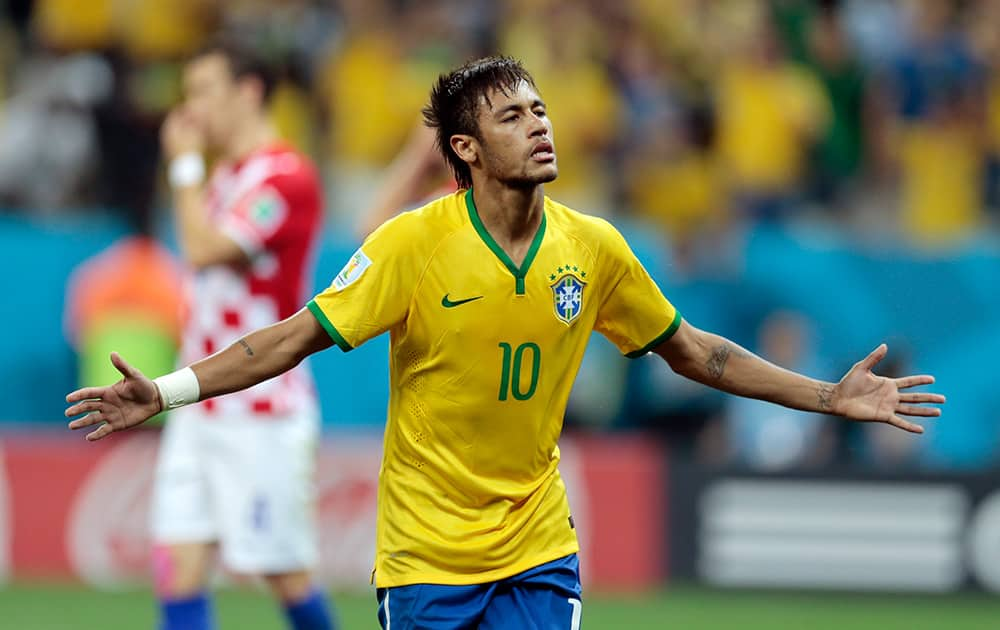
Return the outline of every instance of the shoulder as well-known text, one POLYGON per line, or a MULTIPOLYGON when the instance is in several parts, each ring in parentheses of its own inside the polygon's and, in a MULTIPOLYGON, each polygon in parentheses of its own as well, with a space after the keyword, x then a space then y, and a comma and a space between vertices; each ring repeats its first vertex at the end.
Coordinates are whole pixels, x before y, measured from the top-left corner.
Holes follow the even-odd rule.
POLYGON ((312 160, 304 154, 288 146, 280 145, 252 157, 245 167, 250 179, 256 179, 262 185, 273 187, 285 196, 318 195, 321 188, 319 172, 312 160))
POLYGON ((546 217, 549 225, 564 232, 569 237, 574 238, 596 253, 612 249, 619 249, 627 246, 624 238, 615 226, 606 219, 577 211, 546 197, 546 217))
POLYGON ((390 244, 397 249, 429 254, 445 239, 460 229, 464 223, 463 219, 465 190, 462 190, 433 200, 421 207, 401 213, 383 223, 365 241, 366 245, 370 243, 379 245, 390 244))

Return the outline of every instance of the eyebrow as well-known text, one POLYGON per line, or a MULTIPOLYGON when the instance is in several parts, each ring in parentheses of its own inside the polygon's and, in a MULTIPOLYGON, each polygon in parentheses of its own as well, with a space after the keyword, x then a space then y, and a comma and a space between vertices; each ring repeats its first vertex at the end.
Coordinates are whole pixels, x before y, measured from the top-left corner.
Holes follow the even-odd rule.
MULTIPOLYGON (((502 108, 493 115, 497 118, 501 118, 507 113, 513 111, 520 111, 524 109, 523 105, 515 103, 502 108)), ((529 109, 533 109, 537 107, 545 108, 546 106, 544 102, 540 99, 534 99, 528 108, 529 109)))

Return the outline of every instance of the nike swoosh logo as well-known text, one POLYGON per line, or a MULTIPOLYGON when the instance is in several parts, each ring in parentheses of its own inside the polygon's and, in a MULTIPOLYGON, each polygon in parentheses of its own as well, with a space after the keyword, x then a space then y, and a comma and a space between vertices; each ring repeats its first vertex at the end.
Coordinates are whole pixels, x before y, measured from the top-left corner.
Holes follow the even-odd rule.
POLYGON ((478 296, 460 300, 454 301, 449 300, 449 294, 446 294, 442 299, 441 303, 443 307, 447 308, 451 308, 459 306, 463 304, 483 298, 485 296, 478 296))

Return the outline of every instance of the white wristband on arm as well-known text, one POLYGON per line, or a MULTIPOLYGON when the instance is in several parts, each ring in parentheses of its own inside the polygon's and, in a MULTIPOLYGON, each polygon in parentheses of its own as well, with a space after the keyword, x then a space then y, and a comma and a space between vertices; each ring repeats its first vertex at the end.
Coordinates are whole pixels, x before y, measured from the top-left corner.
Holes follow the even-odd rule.
POLYGON ((175 188, 191 186, 200 184, 204 181, 206 173, 205 161, 201 154, 196 152, 186 152, 172 159, 168 168, 168 180, 170 185, 175 188))
POLYGON ((196 375, 190 367, 185 368, 157 378, 153 380, 159 392, 162 410, 173 409, 198 402, 200 395, 200 385, 196 375))

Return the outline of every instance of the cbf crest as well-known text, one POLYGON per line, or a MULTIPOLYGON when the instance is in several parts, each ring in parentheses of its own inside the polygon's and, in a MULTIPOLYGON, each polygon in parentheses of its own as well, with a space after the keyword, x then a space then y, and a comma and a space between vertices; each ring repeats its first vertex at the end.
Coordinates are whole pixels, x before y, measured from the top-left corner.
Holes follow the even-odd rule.
POLYGON ((553 292, 554 308, 557 318, 568 325, 582 312, 584 295, 585 283, 575 275, 571 273, 566 273, 558 278, 551 286, 553 292))

